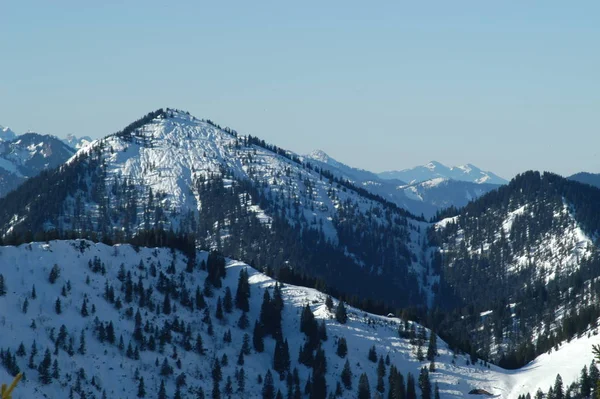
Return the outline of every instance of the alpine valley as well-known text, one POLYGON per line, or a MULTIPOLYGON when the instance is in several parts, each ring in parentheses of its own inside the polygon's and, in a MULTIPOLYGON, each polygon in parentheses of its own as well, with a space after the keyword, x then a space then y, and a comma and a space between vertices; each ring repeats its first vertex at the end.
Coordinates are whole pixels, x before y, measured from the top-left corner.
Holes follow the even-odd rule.
POLYGON ((305 157, 180 110, 160 109, 99 140, 69 138, 66 143, 50 136, 4 134, 0 146, 0 171, 6 171, 0 207, 0 361, 0 382, 25 373, 12 398, 355 398, 425 399, 488 396, 507 398, 587 398, 596 394, 599 375, 591 345, 598 343, 600 257, 598 253, 600 188, 555 174, 527 171, 508 181, 472 165, 450 168, 435 162, 408 170, 377 174, 344 165, 318 150, 305 157))

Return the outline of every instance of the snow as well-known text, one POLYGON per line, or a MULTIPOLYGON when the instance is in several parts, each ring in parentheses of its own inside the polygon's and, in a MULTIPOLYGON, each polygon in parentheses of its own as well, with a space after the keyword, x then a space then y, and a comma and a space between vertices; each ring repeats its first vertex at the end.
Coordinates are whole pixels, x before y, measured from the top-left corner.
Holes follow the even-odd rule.
MULTIPOLYGON (((146 267, 151 263, 161 263, 165 268, 174 258, 178 272, 185 268, 185 256, 167 249, 135 248, 128 245, 109 246, 76 240, 26 244, 16 247, 0 247, 0 272, 5 278, 8 294, 0 299, 0 323, 3 333, 0 337, 0 347, 15 351, 20 342, 24 343, 28 353, 34 338, 38 348, 37 363, 41 360, 45 348, 54 346, 49 337, 50 330, 64 324, 77 340, 82 329, 86 330, 87 354, 70 357, 61 350, 58 356, 62 383, 67 383, 65 373, 74 374, 83 367, 89 380, 84 385, 88 390, 96 390, 89 385, 92 375, 112 397, 135 397, 137 386, 134 376, 136 371, 144 378, 148 397, 155 397, 161 377, 153 363, 157 356, 162 361, 163 355, 142 351, 140 361, 129 360, 115 346, 100 343, 93 334, 94 318, 115 322, 117 337, 123 333, 125 345, 132 339, 133 322, 124 315, 127 303, 120 312, 102 298, 105 282, 112 284, 119 295, 116 277, 119 265, 123 263, 134 275, 134 283, 140 275, 145 286, 156 283, 156 279, 139 270, 137 266, 142 259, 146 267), (62 301, 63 313, 56 315, 53 304, 66 280, 71 282, 72 290, 62 301), (107 276, 91 273, 87 262, 97 256, 106 264, 107 276), (84 319, 78 312, 85 294, 97 312, 84 319), (55 285, 50 284, 47 279, 51 266, 56 263, 61 267, 61 275, 55 285), (29 311, 24 315, 20 308, 35 283, 38 299, 29 299, 29 311), (29 326, 33 319, 38 327, 34 331, 29 326)), ((284 304, 282 328, 285 336, 289 341, 292 367, 298 367, 303 382, 311 370, 297 363, 297 354, 304 337, 299 331, 299 316, 303 306, 309 304, 317 320, 325 320, 329 339, 323 344, 327 354, 327 382, 330 390, 334 388, 345 361, 334 354, 336 338, 346 337, 355 388, 360 374, 366 371, 373 390, 376 380, 376 366, 367 360, 368 349, 374 344, 379 355, 389 355, 392 363, 405 375, 410 372, 417 376, 420 368, 429 364, 417 361, 414 346, 397 335, 397 327, 403 320, 370 314, 348 306, 349 322, 344 325, 337 323, 325 304, 325 295, 313 289, 286 285, 282 289, 284 304)), ((521 370, 507 371, 494 366, 467 365, 467 357, 453 354, 442 340, 438 339, 439 355, 436 359, 436 372, 431 374, 432 383, 439 383, 442 398, 464 398, 471 389, 479 388, 510 399, 527 392, 534 394, 538 387, 546 390, 559 372, 566 386, 577 379, 581 368, 591 362, 590 346, 600 341, 596 335, 589 335, 560 346, 559 350, 541 356, 521 370)), ((183 370, 187 374, 188 384, 183 397, 191 387, 203 386, 206 393, 210 392, 210 359, 227 354, 230 365, 223 368, 224 376, 232 375, 244 332, 234 324, 241 314, 238 310, 226 315, 226 323, 214 321, 215 337, 208 336, 197 314, 177 304, 177 318, 190 324, 194 332, 201 331, 207 353, 204 357, 178 348, 183 370), (220 339, 229 328, 232 334, 232 345, 224 345, 220 339)), ((224 286, 235 292, 239 272, 244 268, 249 271, 251 290, 250 321, 255 320, 260 312, 263 290, 273 288, 274 280, 242 263, 232 260, 228 264, 224 286)), ((260 398, 260 388, 255 378, 271 367, 274 344, 273 338, 265 338, 265 353, 248 355, 245 360, 247 398, 260 398)), ((64 387, 55 382, 47 386, 39 385, 36 371, 26 368, 27 356, 17 360, 28 376, 13 394, 14 399, 37 397, 65 397, 64 387)), ((206 273, 201 270, 185 276, 185 281, 193 287, 204 280, 206 273)), ((160 325, 166 317, 143 310, 143 318, 160 325)), ((225 292, 223 288, 205 300, 213 311, 217 298, 225 292)), ((166 378, 167 391, 170 395, 174 390, 174 378, 166 378)), ((0 381, 7 382, 13 379, 0 367, 0 381)), ((275 385, 285 391, 285 383, 275 378, 275 385)), ((353 391, 344 391, 343 398, 355 398, 353 391)), ((155 292, 155 301, 162 301, 162 295, 155 292)), ((199 252, 199 259, 205 258, 207 254, 199 252)))
POLYGON ((474 165, 470 164, 449 167, 437 161, 431 161, 424 165, 402 170, 385 172, 379 174, 380 177, 386 179, 397 179, 408 182, 412 184, 421 182, 437 178, 442 178, 460 181, 465 181, 480 184, 486 183, 493 184, 507 184, 506 180, 489 171, 484 171, 474 165))

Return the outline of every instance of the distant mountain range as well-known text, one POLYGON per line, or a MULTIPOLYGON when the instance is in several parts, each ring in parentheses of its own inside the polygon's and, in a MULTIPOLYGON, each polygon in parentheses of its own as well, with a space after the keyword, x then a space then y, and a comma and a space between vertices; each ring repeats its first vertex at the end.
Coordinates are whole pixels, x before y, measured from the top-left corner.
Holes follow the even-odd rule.
POLYGON ((398 171, 390 171, 379 173, 378 176, 383 179, 395 179, 405 181, 409 183, 416 183, 439 178, 470 182, 480 184, 486 183, 499 185, 506 184, 508 181, 491 172, 482 170, 474 165, 470 164, 459 166, 448 167, 436 161, 432 161, 424 165, 398 171))
POLYGON ((36 176, 43 170, 50 169, 60 166, 74 154, 75 150, 53 136, 34 133, 28 133, 18 136, 11 131, 12 134, 4 134, 3 137, 8 139, 0 141, 0 198, 17 187, 23 182, 29 178, 36 176))
POLYGON ((9 128, 0 126, 0 198, 17 187, 26 180, 37 175, 44 170, 58 167, 68 160, 76 151, 92 141, 90 137, 85 136, 80 138, 70 134, 64 139, 60 139, 54 136, 29 132, 22 135, 17 134, 9 128))
POLYGON ((319 149, 306 156, 307 160, 329 170, 333 173, 383 197, 417 215, 428 217, 434 216, 439 210, 453 206, 458 208, 505 183, 505 180, 490 172, 484 172, 472 165, 456 168, 448 168, 437 162, 432 162, 425 166, 416 167, 405 171, 395 172, 389 172, 378 174, 346 165, 336 160, 319 149), (406 178, 401 180, 400 174, 406 178), (397 177, 391 175, 396 173, 397 177))

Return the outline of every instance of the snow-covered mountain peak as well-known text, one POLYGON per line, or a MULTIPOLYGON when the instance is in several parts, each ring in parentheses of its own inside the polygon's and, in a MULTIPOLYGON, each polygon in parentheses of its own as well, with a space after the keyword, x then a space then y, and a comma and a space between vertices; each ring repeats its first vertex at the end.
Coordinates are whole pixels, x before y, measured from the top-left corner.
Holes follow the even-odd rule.
POLYGON ((326 153, 322 150, 313 150, 307 157, 327 164, 333 165, 337 165, 340 163, 339 162, 332 158, 326 153))
POLYGON ((444 165, 436 161, 431 161, 424 165, 425 167, 426 168, 433 172, 441 168, 446 168, 444 165))

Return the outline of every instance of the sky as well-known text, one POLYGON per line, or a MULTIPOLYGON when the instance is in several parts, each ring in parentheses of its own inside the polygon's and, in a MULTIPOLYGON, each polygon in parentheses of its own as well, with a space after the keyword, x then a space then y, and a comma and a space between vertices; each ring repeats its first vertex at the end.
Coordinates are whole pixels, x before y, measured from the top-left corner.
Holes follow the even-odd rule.
POLYGON ((461 1, 404 2, 325 1, 316 2, 260 1, 60 1, 0 0, 0 124, 21 133, 28 130, 62 136, 70 133, 98 138, 114 132, 150 111, 162 107, 178 108, 302 154, 319 148, 346 164, 378 172, 406 168, 434 160, 450 165, 471 163, 507 178, 529 169, 546 170, 566 175, 581 171, 600 172, 600 1, 565 2, 552 0, 519 2, 461 1))

